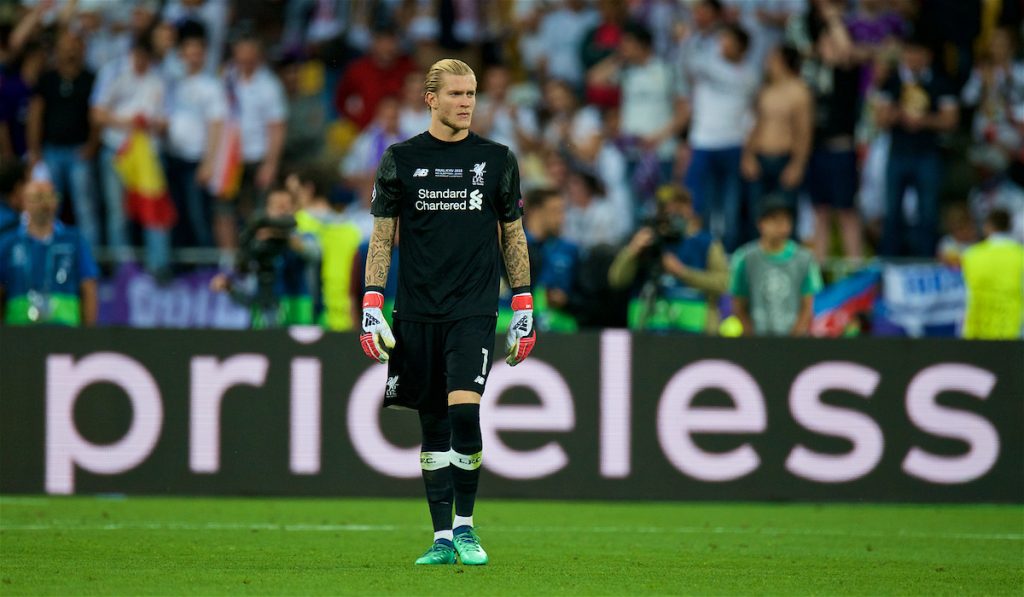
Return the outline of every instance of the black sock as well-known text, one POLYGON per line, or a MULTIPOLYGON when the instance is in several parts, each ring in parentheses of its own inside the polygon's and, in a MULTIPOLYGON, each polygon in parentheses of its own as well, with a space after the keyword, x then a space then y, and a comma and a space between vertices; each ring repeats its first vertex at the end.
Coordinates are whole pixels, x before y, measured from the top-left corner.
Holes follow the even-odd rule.
POLYGON ((451 475, 454 487, 455 509, 457 515, 467 517, 472 516, 478 487, 482 452, 482 444, 479 417, 479 404, 458 404, 449 407, 449 417, 452 433, 451 475))
POLYGON ((449 453, 451 442, 451 427, 447 413, 437 414, 420 411, 420 420, 423 439, 421 451, 421 466, 429 509, 434 531, 450 530, 452 526, 452 515, 454 495, 449 453))

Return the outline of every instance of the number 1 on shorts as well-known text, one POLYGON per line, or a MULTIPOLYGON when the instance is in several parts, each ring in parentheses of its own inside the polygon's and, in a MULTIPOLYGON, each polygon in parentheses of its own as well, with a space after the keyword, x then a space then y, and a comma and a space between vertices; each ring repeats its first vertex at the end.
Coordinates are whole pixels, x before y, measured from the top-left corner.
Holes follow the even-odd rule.
POLYGON ((486 376, 486 371, 489 352, 487 348, 482 348, 483 360, 481 372, 481 376, 486 376))

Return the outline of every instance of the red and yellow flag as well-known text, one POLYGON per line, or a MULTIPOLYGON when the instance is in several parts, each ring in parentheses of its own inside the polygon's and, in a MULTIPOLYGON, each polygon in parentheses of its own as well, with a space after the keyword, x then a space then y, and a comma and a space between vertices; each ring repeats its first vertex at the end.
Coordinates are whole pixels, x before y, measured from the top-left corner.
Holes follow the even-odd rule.
POLYGON ((148 135, 140 130, 133 130, 119 150, 114 161, 114 167, 121 179, 124 189, 125 210, 128 217, 148 228, 159 228, 166 229, 173 226, 177 218, 176 210, 168 192, 166 181, 158 156, 148 135))

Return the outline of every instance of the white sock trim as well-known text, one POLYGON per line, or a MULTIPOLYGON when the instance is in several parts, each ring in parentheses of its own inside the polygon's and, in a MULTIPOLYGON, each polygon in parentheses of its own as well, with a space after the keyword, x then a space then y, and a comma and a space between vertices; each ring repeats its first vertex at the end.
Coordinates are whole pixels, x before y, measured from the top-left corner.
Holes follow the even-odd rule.
POLYGON ((453 530, 447 530, 435 531, 434 536, 434 540, 435 542, 440 539, 445 539, 449 541, 453 541, 453 530))
POLYGON ((441 469, 448 466, 450 462, 449 452, 420 452, 420 459, 421 469, 427 471, 432 471, 441 469))
POLYGON ((449 460, 452 465, 465 470, 473 470, 477 469, 481 466, 482 458, 482 451, 472 455, 466 455, 458 453, 455 450, 451 450, 449 460))
POLYGON ((453 529, 458 528, 462 526, 474 527, 473 519, 472 515, 465 517, 456 515, 454 519, 453 525, 453 529))

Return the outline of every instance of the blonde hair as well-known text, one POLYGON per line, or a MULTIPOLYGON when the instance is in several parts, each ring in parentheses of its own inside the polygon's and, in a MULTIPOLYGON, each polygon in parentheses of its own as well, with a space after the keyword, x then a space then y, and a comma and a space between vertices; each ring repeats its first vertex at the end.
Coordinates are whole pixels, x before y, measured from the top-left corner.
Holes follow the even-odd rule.
POLYGON ((471 75, 475 77, 475 74, 471 67, 461 60, 448 58, 436 61, 429 69, 424 82, 424 93, 438 93, 441 87, 441 78, 444 73, 459 76, 471 75))

